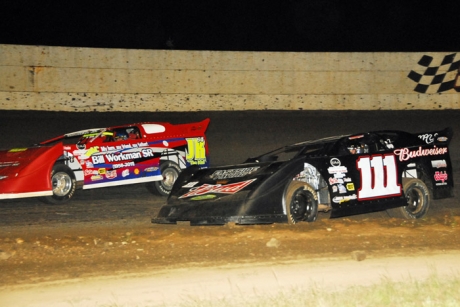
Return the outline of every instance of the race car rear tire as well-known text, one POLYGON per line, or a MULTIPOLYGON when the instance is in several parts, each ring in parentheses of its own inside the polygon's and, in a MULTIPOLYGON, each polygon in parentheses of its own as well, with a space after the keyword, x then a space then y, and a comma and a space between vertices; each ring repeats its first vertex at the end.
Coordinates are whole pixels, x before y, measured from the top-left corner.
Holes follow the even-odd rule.
POLYGON ((160 168, 163 179, 155 182, 150 182, 146 184, 147 189, 153 194, 161 196, 168 196, 170 193, 174 184, 178 177, 181 171, 180 167, 174 162, 169 161, 161 164, 160 168))
POLYGON ((51 174, 51 182, 53 194, 52 196, 47 196, 42 198, 43 201, 49 204, 63 204, 70 200, 73 196, 75 192, 76 188, 76 181, 75 176, 72 170, 67 166, 63 164, 54 164, 51 174))
POLYGON ((317 194, 315 190, 309 185, 303 182, 297 181, 292 181, 287 189, 285 199, 287 220, 289 224, 295 224, 302 221, 311 222, 316 221, 318 214, 318 203, 317 194))
POLYGON ((407 202, 407 205, 405 206, 387 210, 388 213, 391 217, 409 219, 419 219, 425 217, 428 211, 431 201, 431 194, 430 190, 427 186, 422 180, 414 178, 409 179, 403 179, 403 187, 407 202))

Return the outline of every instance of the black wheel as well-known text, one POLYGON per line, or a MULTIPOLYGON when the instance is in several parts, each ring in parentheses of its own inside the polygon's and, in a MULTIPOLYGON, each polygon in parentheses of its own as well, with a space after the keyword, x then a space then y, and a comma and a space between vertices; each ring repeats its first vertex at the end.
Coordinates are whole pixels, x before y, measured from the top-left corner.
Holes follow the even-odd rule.
POLYGON ((289 186, 287 190, 285 198, 286 210, 287 219, 289 224, 295 224, 301 221, 312 222, 316 220, 318 215, 318 204, 317 195, 314 189, 309 185, 303 182, 297 181, 292 181, 289 186))
POLYGON ((53 195, 51 196, 47 196, 42 198, 43 201, 50 204, 61 204, 65 203, 71 199, 75 192, 76 188, 76 180, 73 171, 67 166, 63 164, 56 164, 53 168, 51 174, 51 180, 53 195))
POLYGON ((390 216, 399 218, 412 219, 419 219, 424 217, 427 213, 430 205, 431 199, 431 194, 429 189, 425 183, 419 179, 413 178, 411 179, 403 179, 403 187, 407 202, 406 206, 396 208, 387 210, 390 216))
POLYGON ((168 161, 169 162, 162 163, 160 167, 163 179, 159 181, 151 182, 146 184, 147 189, 152 193, 156 195, 164 196, 168 196, 170 193, 174 184, 178 177, 181 171, 180 167, 174 162, 168 161))

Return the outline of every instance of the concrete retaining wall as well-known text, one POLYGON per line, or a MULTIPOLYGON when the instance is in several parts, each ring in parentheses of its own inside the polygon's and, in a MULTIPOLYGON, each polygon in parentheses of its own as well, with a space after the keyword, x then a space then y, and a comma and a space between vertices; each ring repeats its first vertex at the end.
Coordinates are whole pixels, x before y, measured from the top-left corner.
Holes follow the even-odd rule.
POLYGON ((0 45, 0 109, 9 110, 105 111, 185 111, 208 110, 353 110, 403 110, 416 109, 425 110, 460 109, 460 88, 455 87, 460 61, 460 52, 432 53, 300 53, 139 50, 79 48, 36 46, 0 45))

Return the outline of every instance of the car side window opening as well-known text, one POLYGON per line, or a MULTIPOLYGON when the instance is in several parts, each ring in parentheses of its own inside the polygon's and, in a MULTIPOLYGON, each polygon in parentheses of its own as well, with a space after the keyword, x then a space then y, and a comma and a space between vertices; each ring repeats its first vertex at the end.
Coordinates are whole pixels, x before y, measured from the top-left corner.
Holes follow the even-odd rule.
POLYGON ((396 142, 397 138, 397 134, 387 134, 385 135, 381 135, 380 138, 379 147, 380 145, 381 150, 390 150, 394 149, 395 145, 393 144, 396 142))
POLYGON ((358 154, 369 153, 369 148, 368 144, 361 142, 360 143, 352 144, 351 144, 346 148, 349 150, 350 154, 358 154))
POLYGON ((121 141, 126 140, 128 139, 128 135, 125 129, 118 129, 116 130, 115 130, 113 135, 114 141, 121 141))
POLYGON ((139 129, 136 127, 129 127, 127 128, 119 128, 115 129, 112 131, 108 131, 106 132, 107 136, 104 142, 111 142, 116 141, 114 142, 121 141, 138 139, 142 138, 139 129))
POLYGON ((129 127, 131 128, 127 128, 126 130, 128 134, 128 138, 131 139, 140 139, 141 137, 141 135, 139 129, 136 127, 129 127))
POLYGON ((339 155, 345 155, 363 154, 374 153, 383 150, 377 141, 378 137, 375 135, 370 134, 368 135, 363 135, 351 136, 344 139, 340 142, 339 149, 339 155))

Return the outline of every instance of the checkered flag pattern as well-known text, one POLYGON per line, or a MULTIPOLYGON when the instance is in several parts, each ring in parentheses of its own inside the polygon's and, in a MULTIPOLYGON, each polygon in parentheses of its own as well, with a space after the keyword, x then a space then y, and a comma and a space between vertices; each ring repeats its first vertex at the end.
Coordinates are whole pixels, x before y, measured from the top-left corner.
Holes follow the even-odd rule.
POLYGON ((442 59, 436 59, 430 56, 424 55, 418 63, 422 68, 420 73, 412 70, 407 77, 417 83, 417 86, 413 90, 420 93, 438 93, 453 89, 460 92, 460 84, 456 84, 458 77, 460 65, 460 55, 455 53, 444 56, 442 59))

